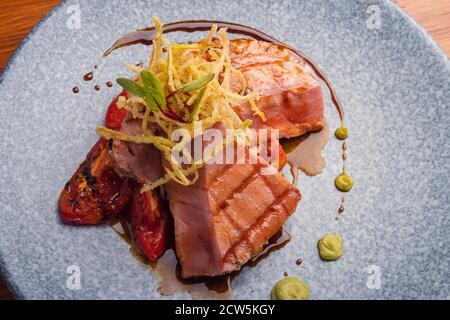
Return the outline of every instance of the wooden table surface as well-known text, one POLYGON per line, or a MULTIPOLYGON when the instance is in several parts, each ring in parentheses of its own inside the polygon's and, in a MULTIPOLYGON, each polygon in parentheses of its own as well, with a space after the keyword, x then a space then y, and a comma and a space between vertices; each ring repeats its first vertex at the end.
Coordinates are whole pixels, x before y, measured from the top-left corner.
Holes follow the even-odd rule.
MULTIPOLYGON (((0 73, 14 51, 24 38, 51 8, 61 1, 57 0, 0 0, 0 7, 0 69, 0 73)), ((413 17, 433 36, 448 55, 450 57, 450 0, 395 0, 401 7, 413 17)), ((13 297, 0 277, 0 299, 7 299, 13 297)))

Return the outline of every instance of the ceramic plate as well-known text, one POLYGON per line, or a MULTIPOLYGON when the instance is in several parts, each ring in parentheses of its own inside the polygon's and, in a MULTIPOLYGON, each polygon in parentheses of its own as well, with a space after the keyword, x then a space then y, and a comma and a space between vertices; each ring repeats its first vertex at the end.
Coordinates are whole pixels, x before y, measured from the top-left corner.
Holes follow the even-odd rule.
MULTIPOLYGON (((335 217, 341 195, 332 182, 340 170, 340 143, 332 137, 323 152, 328 165, 321 175, 311 178, 300 174, 299 185, 303 199, 285 227, 294 238, 285 248, 272 254, 255 268, 246 268, 232 283, 235 299, 269 299, 272 285, 286 273, 301 278, 310 285, 312 299, 450 298, 450 192, 450 64, 442 51, 420 27, 390 1, 242 1, 93 1, 65 1, 50 13, 27 38, 6 68, 0 83, 1 136, 0 195, 0 269, 18 298, 80 299, 89 298, 138 299, 189 298, 188 293, 161 297, 157 290, 158 281, 151 271, 132 256, 126 243, 107 225, 87 228, 62 225, 57 214, 57 200, 61 189, 97 139, 94 129, 102 120, 106 107, 119 90, 117 86, 106 88, 103 83, 122 75, 129 75, 125 65, 146 59, 149 47, 137 46, 118 51, 105 60, 100 56, 117 38, 129 31, 150 25, 152 16, 157 15, 165 22, 193 19, 218 19, 251 25, 297 48, 313 59, 332 81, 345 108, 350 132, 347 167, 355 182, 355 187, 346 199, 346 211, 337 223, 335 217), (344 255, 339 261, 327 264, 318 258, 316 241, 327 232, 339 232, 345 239, 344 255), (100 67, 92 82, 85 83, 80 78, 96 64, 100 67), (80 287, 71 285, 70 273, 78 268, 80 272, 80 287), (81 93, 74 95, 70 89, 78 85, 81 93), (92 88, 95 84, 103 85, 99 93, 92 88), (294 263, 299 257, 305 262, 299 267, 294 263)), ((339 126, 337 113, 326 94, 326 116, 332 129, 339 126)))

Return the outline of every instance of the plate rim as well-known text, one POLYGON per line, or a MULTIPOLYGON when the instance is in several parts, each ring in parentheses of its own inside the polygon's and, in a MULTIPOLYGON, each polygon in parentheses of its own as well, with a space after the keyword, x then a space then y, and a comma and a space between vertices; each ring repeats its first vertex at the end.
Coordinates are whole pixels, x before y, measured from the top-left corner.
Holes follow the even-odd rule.
MULTIPOLYGON (((395 10, 400 16, 412 29, 418 32, 417 36, 426 41, 427 45, 431 46, 434 52, 446 67, 448 72, 450 72, 450 57, 433 37, 429 32, 393 0, 381 0, 382 3, 393 10, 395 10)), ((34 35, 47 21, 51 17, 59 11, 64 6, 72 0, 62 0, 52 8, 33 28, 23 39, 22 41, 14 51, 5 65, 2 72, 0 74, 0 89, 3 82, 18 58, 29 41, 34 35)), ((16 283, 14 278, 9 271, 6 263, 0 252, 0 273, 7 287, 15 298, 20 300, 25 299, 25 295, 16 283)))

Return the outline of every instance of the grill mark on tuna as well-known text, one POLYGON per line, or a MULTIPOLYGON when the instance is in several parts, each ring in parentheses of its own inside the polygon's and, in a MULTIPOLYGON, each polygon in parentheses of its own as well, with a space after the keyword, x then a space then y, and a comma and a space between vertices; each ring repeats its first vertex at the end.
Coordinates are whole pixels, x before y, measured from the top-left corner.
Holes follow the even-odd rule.
MULTIPOLYGON (((266 176, 262 175, 261 176, 265 186, 269 189, 272 195, 276 200, 277 198, 277 194, 275 194, 273 189, 267 181, 266 176)), ((289 189, 288 187, 287 189, 289 189)))
MULTIPOLYGON (((243 230, 242 229, 238 223, 224 210, 220 210, 219 213, 220 214, 225 218, 227 222, 228 222, 232 225, 235 230, 238 230, 240 235, 242 235, 243 230)), ((231 238, 230 241, 231 243, 231 238)))
POLYGON ((208 189, 212 188, 213 185, 218 182, 219 178, 223 176, 226 172, 230 170, 233 166, 232 164, 228 164, 221 170, 214 175, 211 179, 211 181, 210 186, 205 185, 205 186, 201 188, 208 189))
MULTIPOLYGON (((242 193, 252 182, 260 176, 259 173, 261 167, 259 165, 255 165, 250 173, 244 180, 236 189, 231 191, 227 196, 226 200, 217 205, 218 210, 216 214, 221 214, 237 231, 238 229, 240 233, 244 231, 241 226, 230 214, 226 209, 230 206, 236 194, 242 193)), ((236 243, 235 241, 232 245, 236 243)))
POLYGON ((276 210, 275 206, 280 205, 283 211, 283 217, 289 212, 283 204, 283 202, 287 196, 294 188, 287 188, 284 192, 275 199, 272 203, 255 222, 250 228, 245 231, 241 239, 230 247, 224 256, 223 260, 224 262, 228 261, 230 256, 235 256, 235 252, 238 246, 244 245, 250 249, 251 256, 255 255, 253 248, 249 244, 249 237, 254 230, 262 227, 268 215, 276 210))
POLYGON ((280 195, 281 194, 287 190, 288 190, 292 187, 291 186, 290 184, 287 184, 283 191, 280 193, 275 193, 275 190, 268 181, 269 178, 270 180, 270 176, 262 175, 261 174, 262 180, 263 178, 264 183, 271 192, 271 193, 276 200, 280 195))
MULTIPOLYGON (((292 189, 289 185, 283 192, 276 194, 273 189, 267 181, 266 177, 260 174, 261 166, 255 166, 255 168, 249 176, 237 189, 232 192, 232 197, 225 201, 226 206, 220 208, 219 214, 221 214, 238 230, 242 232, 243 231, 243 236, 237 241, 231 244, 231 248, 242 243, 245 237, 246 233, 253 229, 255 224, 257 224, 260 219, 265 217, 269 213, 274 211, 274 207, 279 199, 284 200, 285 195, 292 189), (247 230, 243 230, 242 228, 239 223, 235 221, 225 209, 229 206, 233 199, 235 195, 243 192, 248 186, 251 182, 260 177, 262 177, 262 180, 265 185, 270 191, 274 199, 274 201, 265 208, 262 214, 258 217, 253 225, 247 230)), ((283 205, 284 216, 290 209, 283 205)), ((225 256, 229 253, 230 248, 225 256)), ((253 250, 250 251, 253 252, 253 250)))
MULTIPOLYGON (((246 71, 247 69, 251 69, 256 66, 261 66, 272 65, 285 61, 282 59, 276 59, 278 60, 273 59, 275 60, 265 61, 259 61, 251 63, 243 64, 238 68, 242 71, 246 71)), ((247 58, 246 56, 245 58, 247 58)))
POLYGON ((224 211, 229 205, 229 204, 233 199, 236 194, 240 193, 255 179, 259 176, 259 172, 260 168, 259 166, 255 165, 250 173, 242 182, 238 187, 233 190, 230 190, 229 194, 227 194, 226 199, 220 203, 216 206, 220 211, 224 211))

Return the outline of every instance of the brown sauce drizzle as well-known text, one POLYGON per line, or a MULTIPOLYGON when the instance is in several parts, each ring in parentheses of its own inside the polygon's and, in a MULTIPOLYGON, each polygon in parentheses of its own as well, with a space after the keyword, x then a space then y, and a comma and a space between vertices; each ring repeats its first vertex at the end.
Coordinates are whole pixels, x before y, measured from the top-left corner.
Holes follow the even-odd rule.
POLYGON ((297 185, 298 179, 298 171, 300 170, 309 176, 314 176, 319 174, 324 170, 326 163, 322 156, 322 152, 329 139, 329 128, 326 120, 324 123, 324 127, 320 132, 306 134, 299 137, 288 139, 283 139, 281 143, 286 153, 286 158, 291 167, 291 172, 294 178, 293 185, 297 185))
POLYGON ((296 260, 296 265, 300 266, 303 262, 303 260, 299 258, 299 259, 296 260))
POLYGON ((94 88, 96 91, 100 91, 101 87, 99 85, 95 85, 94 88))
MULTIPOLYGON (((233 291, 231 285, 232 281, 240 274, 242 269, 225 275, 214 277, 205 277, 185 279, 181 277, 181 267, 177 259, 173 246, 166 251, 163 256, 159 258, 157 262, 150 262, 141 252, 134 241, 131 230, 131 226, 126 217, 126 212, 119 217, 110 222, 112 229, 130 246, 130 251, 135 258, 142 264, 149 266, 158 279, 159 283, 158 291, 161 295, 166 296, 175 294, 188 293, 195 299, 233 299, 233 291)), ((269 239, 268 243, 261 252, 241 268, 247 267, 254 268, 272 252, 277 251, 284 247, 291 239, 290 235, 283 229, 269 239)))
POLYGON ((345 201, 345 196, 342 196, 338 209, 338 214, 335 220, 338 221, 340 217, 341 216, 342 216, 345 210, 345 205, 344 207, 345 201))
POLYGON ((76 87, 76 86, 72 88, 72 92, 75 94, 79 93, 79 91, 80 91, 78 87, 76 87))
POLYGON ((342 144, 342 156, 343 164, 343 168, 342 170, 344 174, 345 172, 345 164, 347 157, 347 143, 344 141, 342 144))
POLYGON ((107 82, 106 85, 109 89, 110 88, 113 86, 113 83, 111 82, 107 82))
POLYGON ((83 76, 83 80, 85 81, 89 81, 93 80, 94 75, 93 71, 91 71, 87 73, 83 76))
POLYGON ((258 263, 269 256, 271 252, 277 251, 281 249, 291 240, 291 236, 290 235, 286 230, 282 229, 269 239, 268 243, 261 252, 250 260, 247 264, 248 266, 253 267, 251 268, 256 267, 258 263))

